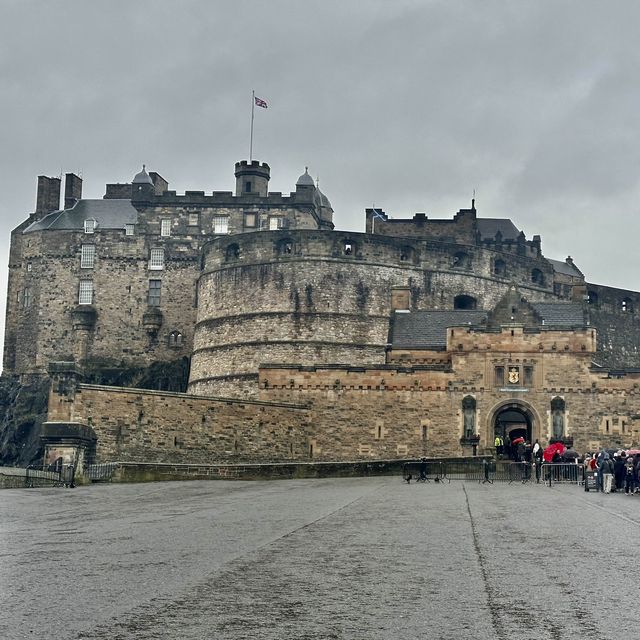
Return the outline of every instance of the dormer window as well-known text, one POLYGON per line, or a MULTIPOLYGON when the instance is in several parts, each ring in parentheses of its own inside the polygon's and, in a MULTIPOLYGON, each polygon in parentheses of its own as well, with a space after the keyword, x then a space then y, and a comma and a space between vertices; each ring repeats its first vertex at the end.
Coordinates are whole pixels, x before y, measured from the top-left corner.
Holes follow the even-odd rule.
POLYGON ((88 219, 84 221, 84 233, 89 234, 95 233, 94 232, 97 225, 95 219, 88 219))

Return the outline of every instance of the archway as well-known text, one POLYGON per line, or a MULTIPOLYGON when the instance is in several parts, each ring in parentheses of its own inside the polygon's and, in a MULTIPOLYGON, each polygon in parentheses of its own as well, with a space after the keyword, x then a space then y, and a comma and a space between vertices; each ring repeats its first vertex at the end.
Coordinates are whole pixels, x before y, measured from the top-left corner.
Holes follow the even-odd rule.
POLYGON ((511 443, 518 438, 523 438, 525 442, 532 443, 537 436, 539 426, 532 408, 526 403, 515 400, 501 402, 492 412, 490 426, 494 441, 497 436, 503 439, 504 445, 503 453, 508 456, 512 455, 511 443))

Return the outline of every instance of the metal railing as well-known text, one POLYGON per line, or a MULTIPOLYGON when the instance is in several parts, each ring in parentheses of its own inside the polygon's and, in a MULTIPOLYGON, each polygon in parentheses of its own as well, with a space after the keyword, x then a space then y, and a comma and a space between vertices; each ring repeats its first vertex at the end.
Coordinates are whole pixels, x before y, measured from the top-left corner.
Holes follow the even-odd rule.
POLYGON ((2 485, 6 487, 24 487, 28 488, 39 487, 74 487, 75 468, 74 465, 53 464, 54 465, 30 465, 25 468, 0 468, 0 475, 3 479, 2 485))
POLYGON ((488 459, 479 459, 441 462, 433 461, 422 462, 411 462, 403 464, 403 478, 406 482, 417 481, 427 482, 436 481, 450 482, 454 480, 474 481, 482 483, 505 482, 511 483, 544 482, 549 485, 557 483, 566 483, 581 484, 584 480, 582 467, 574 463, 542 463, 499 461, 488 459))

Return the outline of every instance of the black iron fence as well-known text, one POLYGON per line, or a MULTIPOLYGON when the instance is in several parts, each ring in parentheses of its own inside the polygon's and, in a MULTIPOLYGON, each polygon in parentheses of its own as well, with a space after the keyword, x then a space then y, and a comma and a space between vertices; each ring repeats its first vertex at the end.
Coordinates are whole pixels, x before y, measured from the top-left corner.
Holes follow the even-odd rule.
POLYGON ((582 466, 574 463, 539 463, 500 461, 496 461, 492 459, 480 458, 476 460, 467 460, 440 462, 435 461, 415 462, 408 462, 403 467, 403 479, 407 482, 450 482, 454 480, 474 481, 482 483, 505 482, 511 483, 516 482, 524 483, 531 482, 545 483, 549 485, 557 483, 571 483, 578 484, 583 482, 584 478, 582 466))

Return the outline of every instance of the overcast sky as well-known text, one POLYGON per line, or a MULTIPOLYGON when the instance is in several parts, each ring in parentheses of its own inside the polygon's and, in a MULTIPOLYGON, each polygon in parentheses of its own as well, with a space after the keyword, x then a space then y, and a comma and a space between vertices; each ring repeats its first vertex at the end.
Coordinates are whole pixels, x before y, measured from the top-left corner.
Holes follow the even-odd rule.
POLYGON ((450 218, 460 208, 468 207, 474 190, 479 217, 509 217, 529 238, 540 233, 544 256, 562 260, 569 254, 591 282, 639 290, 636 243, 640 230, 640 47, 638 41, 640 2, 579 0, 357 1, 127 0, 0 0, 0 211, 3 228, 0 267, 2 320, 4 316, 9 234, 35 207, 37 176, 81 171, 85 198, 103 197, 105 182, 128 182, 143 164, 162 175, 178 193, 188 190, 234 190, 234 162, 248 157, 252 89, 270 106, 255 113, 254 157, 271 165, 270 191, 291 192, 305 165, 333 204, 336 228, 364 231, 364 209, 374 204, 396 219, 422 212, 433 218, 450 218))

